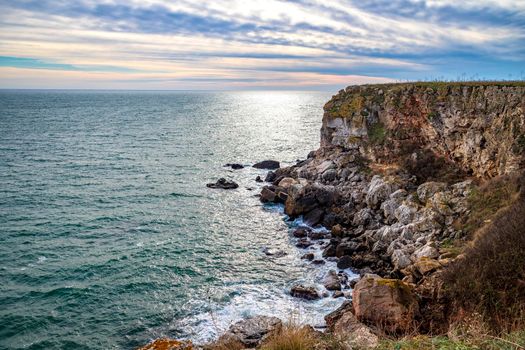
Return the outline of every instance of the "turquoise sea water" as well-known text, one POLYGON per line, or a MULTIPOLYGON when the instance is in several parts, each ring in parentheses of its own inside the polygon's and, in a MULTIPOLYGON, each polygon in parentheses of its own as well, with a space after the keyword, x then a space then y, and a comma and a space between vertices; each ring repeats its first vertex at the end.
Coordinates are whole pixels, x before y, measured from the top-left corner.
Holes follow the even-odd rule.
POLYGON ((266 171, 249 168, 235 171, 222 167, 226 163, 237 162, 248 165, 264 159, 277 159, 289 165, 318 147, 323 104, 331 96, 325 93, 288 92, 118 92, 2 91, 0 100, 0 349, 132 349, 160 336, 210 339, 240 317, 258 314, 297 317, 312 323, 321 322, 323 312, 332 310, 340 302, 328 297, 317 302, 302 303, 288 296, 287 289, 294 281, 318 279, 322 272, 301 261, 301 251, 294 247, 279 208, 262 206, 255 196, 261 185, 253 180, 266 171), (220 177, 231 178, 240 184, 239 189, 228 191, 207 189, 205 184, 220 177), (286 252, 286 256, 279 258, 268 257, 262 252, 265 247, 286 252))

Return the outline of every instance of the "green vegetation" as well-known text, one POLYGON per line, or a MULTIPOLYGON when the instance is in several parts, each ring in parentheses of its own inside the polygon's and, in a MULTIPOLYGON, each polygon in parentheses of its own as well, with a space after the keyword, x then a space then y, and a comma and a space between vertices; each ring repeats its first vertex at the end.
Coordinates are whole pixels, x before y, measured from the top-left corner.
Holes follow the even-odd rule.
POLYGON ((479 334, 466 336, 453 340, 447 337, 443 336, 432 337, 426 336, 411 337, 399 340, 383 340, 375 350, 466 350, 474 349, 485 350, 520 350, 525 348, 525 331, 521 331, 505 335, 501 337, 496 337, 484 334, 479 334))
POLYGON ((499 179, 494 185, 488 187, 493 188, 493 192, 485 188, 473 195, 475 207, 471 216, 475 217, 475 224, 481 224, 479 220, 488 219, 488 225, 477 231, 475 239, 464 251, 464 258, 456 260, 445 272, 444 278, 448 293, 456 309, 461 309, 480 314, 491 330, 497 332, 507 332, 525 327, 525 195, 524 191, 515 199, 514 191, 518 185, 516 181, 499 179), (508 207, 491 216, 504 205, 508 207), (484 217, 481 213, 486 213, 484 217))
POLYGON ((386 139, 387 135, 387 131, 384 125, 380 122, 379 122, 369 126, 368 130, 368 134, 369 140, 371 143, 376 145, 383 144, 386 139))
POLYGON ((433 121, 438 119, 439 117, 439 113, 436 111, 432 111, 430 112, 429 112, 427 117, 429 121, 433 121))
POLYGON ((476 230, 480 228, 492 218, 497 211, 511 203, 516 194, 519 190, 518 178, 513 178, 506 176, 497 178, 493 179, 480 187, 473 189, 468 198, 469 205, 471 212, 462 219, 464 220, 460 225, 467 235, 471 236, 476 230))
POLYGON ((394 83, 380 84, 376 84, 362 85, 364 86, 386 88, 394 88, 417 87, 423 87, 435 89, 438 89, 446 87, 458 87, 467 86, 472 87, 481 86, 485 87, 489 86, 506 87, 525 87, 525 81, 521 80, 516 81, 428 81, 408 82, 394 83))

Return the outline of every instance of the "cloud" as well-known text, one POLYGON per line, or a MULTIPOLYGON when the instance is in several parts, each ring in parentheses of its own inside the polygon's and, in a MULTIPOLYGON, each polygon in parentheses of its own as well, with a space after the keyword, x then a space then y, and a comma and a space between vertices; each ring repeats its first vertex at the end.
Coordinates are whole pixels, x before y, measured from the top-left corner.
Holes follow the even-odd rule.
MULTIPOLYGON (((79 72, 94 85, 106 86, 114 78, 116 87, 128 81, 130 87, 138 88, 161 83, 169 88, 183 88, 188 85, 230 88, 290 87, 315 86, 325 88, 329 85, 382 80, 419 79, 441 76, 453 78, 460 74, 474 75, 484 73, 486 64, 488 78, 507 78, 509 74, 519 75, 520 66, 525 62, 525 3, 517 1, 468 0, 460 2, 445 0, 373 0, 364 2, 355 0, 251 0, 216 0, 207 2, 154 0, 100 0, 96 1, 28 0, 12 1, 0 0, 0 65, 4 73, 23 68, 24 76, 16 84, 16 78, 0 76, 0 87, 14 85, 31 87, 31 72, 36 83, 42 84, 43 71, 64 71, 79 72), (304 78, 314 79, 308 85, 304 78)), ((76 81, 75 74, 62 74, 62 83, 76 81)), ((53 87, 54 80, 48 77, 49 87, 53 87)))

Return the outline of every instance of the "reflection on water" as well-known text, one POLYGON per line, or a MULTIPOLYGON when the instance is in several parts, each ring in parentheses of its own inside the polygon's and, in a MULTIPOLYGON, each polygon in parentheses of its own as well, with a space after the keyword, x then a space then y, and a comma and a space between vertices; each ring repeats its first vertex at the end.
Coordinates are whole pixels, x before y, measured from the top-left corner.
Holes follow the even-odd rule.
POLYGON ((207 338, 237 318, 255 313, 276 314, 284 318, 298 311, 304 320, 321 315, 314 310, 330 309, 339 302, 330 298, 307 304, 291 299, 286 292, 293 281, 317 279, 323 271, 310 268, 299 258, 303 253, 291 245, 287 227, 278 208, 263 209, 255 195, 261 186, 253 178, 266 172, 249 167, 235 171, 221 165, 234 162, 248 165, 264 159, 277 159, 288 165, 318 146, 323 103, 330 97, 324 93, 270 92, 179 93, 171 92, 24 92, 0 92, 0 283, 2 290, 0 297, 0 346, 6 348, 133 348, 158 336, 207 338), (204 185, 221 177, 231 178, 240 184, 239 189, 226 191, 208 189, 204 185), (283 258, 270 258, 262 252, 265 247, 287 252, 283 258))

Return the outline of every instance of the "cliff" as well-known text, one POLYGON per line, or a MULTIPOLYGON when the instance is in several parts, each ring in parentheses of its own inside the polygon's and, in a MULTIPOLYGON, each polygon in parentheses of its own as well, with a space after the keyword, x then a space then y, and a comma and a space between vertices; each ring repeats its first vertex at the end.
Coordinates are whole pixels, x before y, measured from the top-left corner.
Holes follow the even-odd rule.
MULTIPOLYGON (((523 223, 525 219, 525 187, 522 178, 525 150, 525 83, 425 83, 355 86, 342 90, 325 104, 321 132, 321 147, 294 165, 268 172, 260 197, 262 202, 282 203, 289 218, 301 217, 306 225, 292 229, 290 238, 303 253, 303 260, 315 265, 336 260, 338 271, 332 270, 311 284, 292 286, 290 296, 310 300, 328 297, 353 299, 325 317, 328 334, 321 334, 309 327, 289 328, 273 317, 259 316, 236 323, 215 343, 205 349, 232 349, 250 347, 269 349, 293 348, 346 349, 375 347, 383 335, 452 334, 464 325, 470 330, 477 324, 483 325, 482 331, 524 329, 525 301, 525 265, 523 223), (360 281, 352 281, 347 269, 360 274, 360 281), (465 315, 482 317, 481 323, 473 323, 465 315), (481 227, 483 232, 473 241, 473 233, 481 227), (314 253, 313 246, 322 251, 322 258, 314 253)), ((478 333, 472 333, 476 339, 479 344, 484 344, 478 333)))
MULTIPOLYGON (((351 287, 345 284, 344 270, 348 268, 363 275, 372 272, 395 283, 406 283, 417 297, 417 305, 399 305, 381 315, 368 315, 361 310, 374 309, 373 300, 382 300, 378 296, 368 299, 366 295, 382 289, 380 280, 353 291, 353 299, 368 300, 362 306, 354 300, 353 313, 362 321, 376 325, 417 323, 421 332, 446 333, 452 310, 445 300, 441 275, 452 265, 458 266, 464 248, 474 236, 474 232, 493 219, 497 212, 513 203, 520 189, 519 179, 524 165, 525 143, 525 83, 415 83, 385 85, 351 86, 339 92, 325 105, 321 131, 321 147, 296 165, 270 172, 265 181, 273 183, 264 187, 261 196, 262 202, 284 202, 286 214, 292 218, 301 216, 309 226, 321 225, 331 230, 323 247, 323 259, 335 259, 342 275, 342 289, 351 287)), ((302 232, 292 232, 298 238, 297 247, 310 247, 318 237, 302 232)), ((387 297, 393 293, 385 293, 385 304, 394 305, 387 297)), ((512 281, 521 281, 525 276, 512 276, 512 281)), ((499 240, 494 234, 490 242, 499 240)), ((402 296, 398 300, 412 300, 402 296)))
POLYGON ((338 146, 351 149, 356 147, 366 158, 379 163, 404 163, 408 160, 413 163, 426 162, 446 164, 452 170, 482 178, 487 178, 514 172, 521 166, 525 147, 525 83, 478 84, 474 83, 416 83, 410 84, 351 86, 342 90, 325 105, 321 134, 321 147, 338 146))

